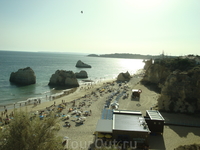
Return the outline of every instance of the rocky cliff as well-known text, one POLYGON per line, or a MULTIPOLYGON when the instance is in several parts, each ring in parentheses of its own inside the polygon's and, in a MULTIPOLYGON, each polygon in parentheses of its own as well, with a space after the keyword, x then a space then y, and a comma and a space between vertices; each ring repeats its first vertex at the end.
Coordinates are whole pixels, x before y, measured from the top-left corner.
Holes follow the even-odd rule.
POLYGON ((150 65, 148 69, 146 71, 143 79, 142 80, 143 83, 148 83, 157 85, 161 90, 161 94, 159 98, 158 99, 158 108, 161 110, 172 112, 190 113, 194 113, 196 111, 200 111, 200 67, 196 66, 194 61, 193 60, 185 59, 181 59, 177 58, 177 59, 156 60, 154 64, 150 65))
POLYGON ((153 60, 151 58, 150 60, 142 61, 145 63, 144 68, 146 70, 153 64, 153 60))
POLYGON ((150 65, 146 71, 144 76, 142 80, 142 82, 153 83, 153 84, 157 84, 157 85, 161 83, 162 84, 163 84, 168 76, 171 72, 171 70, 165 66, 160 64, 152 64, 154 65, 150 65))
POLYGON ((74 73, 72 71, 58 70, 51 76, 51 77, 48 85, 53 86, 59 86, 67 88, 78 87, 79 85, 79 84, 74 73))
POLYGON ((164 84, 161 88, 161 95, 158 99, 158 106, 160 110, 171 111, 169 112, 193 113, 196 111, 200 111, 200 68, 196 68, 186 72, 175 71, 170 74, 167 78, 164 84))
POLYGON ((20 69, 16 72, 12 72, 10 75, 10 77, 9 81, 15 84, 20 85, 28 85, 35 84, 36 82, 36 77, 34 71, 29 67, 25 67, 27 68, 20 69))

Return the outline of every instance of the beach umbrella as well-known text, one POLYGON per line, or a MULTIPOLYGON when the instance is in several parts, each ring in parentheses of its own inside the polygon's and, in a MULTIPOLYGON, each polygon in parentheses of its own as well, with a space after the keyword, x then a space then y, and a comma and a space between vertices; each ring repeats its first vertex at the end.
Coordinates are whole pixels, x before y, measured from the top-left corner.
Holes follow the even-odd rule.
POLYGON ((78 110, 77 113, 82 113, 82 112, 78 110))
POLYGON ((98 136, 99 138, 103 138, 104 136, 104 134, 99 133, 98 136))
POLYGON ((109 134, 106 134, 105 137, 107 138, 111 138, 113 136, 109 134))
POLYGON ((70 138, 66 136, 64 136, 64 137, 62 138, 66 140, 70 138))
POLYGON ((89 115, 89 111, 85 111, 85 113, 84 111, 85 115, 89 115))
POLYGON ((66 117, 66 115, 62 115, 62 117, 66 117))

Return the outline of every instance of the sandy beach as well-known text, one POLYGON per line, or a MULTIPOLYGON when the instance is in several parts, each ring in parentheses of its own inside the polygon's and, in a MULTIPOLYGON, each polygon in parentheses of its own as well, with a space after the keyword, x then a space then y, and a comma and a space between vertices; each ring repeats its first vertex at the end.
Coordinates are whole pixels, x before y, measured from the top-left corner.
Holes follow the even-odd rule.
MULTIPOLYGON (((18 109, 34 112, 41 110, 45 110, 48 106, 50 108, 54 108, 49 106, 55 105, 58 110, 58 105, 63 103, 67 106, 62 110, 60 118, 60 131, 58 132, 58 136, 67 136, 68 140, 67 147, 73 149, 88 149, 94 140, 94 132, 98 121, 101 117, 101 113, 106 101, 112 92, 118 91, 119 94, 125 91, 129 95, 128 98, 123 99, 123 96, 120 97, 118 102, 120 110, 137 110, 141 111, 144 116, 146 111, 155 105, 156 105, 159 94, 152 90, 151 91, 151 87, 145 86, 140 83, 140 81, 142 78, 142 74, 134 75, 128 83, 122 83, 121 86, 113 80, 103 81, 96 83, 88 83, 76 89, 76 91, 70 94, 51 101, 46 102, 39 104, 36 106, 31 105, 19 108, 18 109), (82 115, 86 113, 90 114, 88 116, 84 116, 85 120, 83 124, 78 124, 76 115, 73 115, 73 110, 70 112, 68 111, 75 108, 83 112, 82 115), (131 100, 131 89, 142 89, 140 101, 135 101, 131 100), (68 120, 63 121, 61 120, 63 119, 62 114, 68 115, 70 116, 68 120), (70 128, 64 126, 66 121, 71 125, 70 128)), ((200 128, 187 127, 171 126, 165 126, 163 135, 150 135, 150 149, 161 149, 172 150, 180 145, 195 144, 193 143, 200 144, 200 128)), ((190 119, 191 122, 196 121, 200 122, 200 119, 186 115, 182 114, 177 114, 169 115, 166 113, 161 113, 167 119, 190 119)), ((117 95, 113 98, 113 102, 116 99, 117 95)))

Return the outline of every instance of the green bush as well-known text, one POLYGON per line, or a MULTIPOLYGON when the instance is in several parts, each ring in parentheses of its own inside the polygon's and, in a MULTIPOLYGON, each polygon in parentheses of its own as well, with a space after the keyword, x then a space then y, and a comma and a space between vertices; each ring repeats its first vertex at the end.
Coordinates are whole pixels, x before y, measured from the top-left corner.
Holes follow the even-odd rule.
POLYGON ((62 148, 61 141, 62 143, 61 138, 57 137, 56 136, 57 131, 53 128, 58 122, 56 118, 53 115, 53 114, 46 118, 42 120, 39 119, 39 116, 34 117, 34 118, 25 112, 15 112, 15 114, 14 118, 10 123, 10 124, 5 126, 5 130, 3 130, 0 134, 0 138, 1 142, 0 149, 7 150, 53 150, 60 149, 62 148))
POLYGON ((196 67, 195 61, 187 58, 183 59, 184 58, 166 58, 164 59, 158 59, 157 62, 158 63, 161 65, 162 65, 168 68, 172 71, 179 69, 177 70, 185 71, 194 67, 195 65, 196 67))

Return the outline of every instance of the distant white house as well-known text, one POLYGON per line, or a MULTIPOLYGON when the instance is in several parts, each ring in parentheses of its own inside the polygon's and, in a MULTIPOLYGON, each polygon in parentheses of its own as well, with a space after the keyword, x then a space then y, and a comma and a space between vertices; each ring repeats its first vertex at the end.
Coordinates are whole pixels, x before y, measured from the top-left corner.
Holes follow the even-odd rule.
POLYGON ((197 63, 195 64, 200 64, 200 56, 188 55, 186 56, 184 56, 178 57, 184 59, 189 58, 187 59, 193 60, 197 63))

